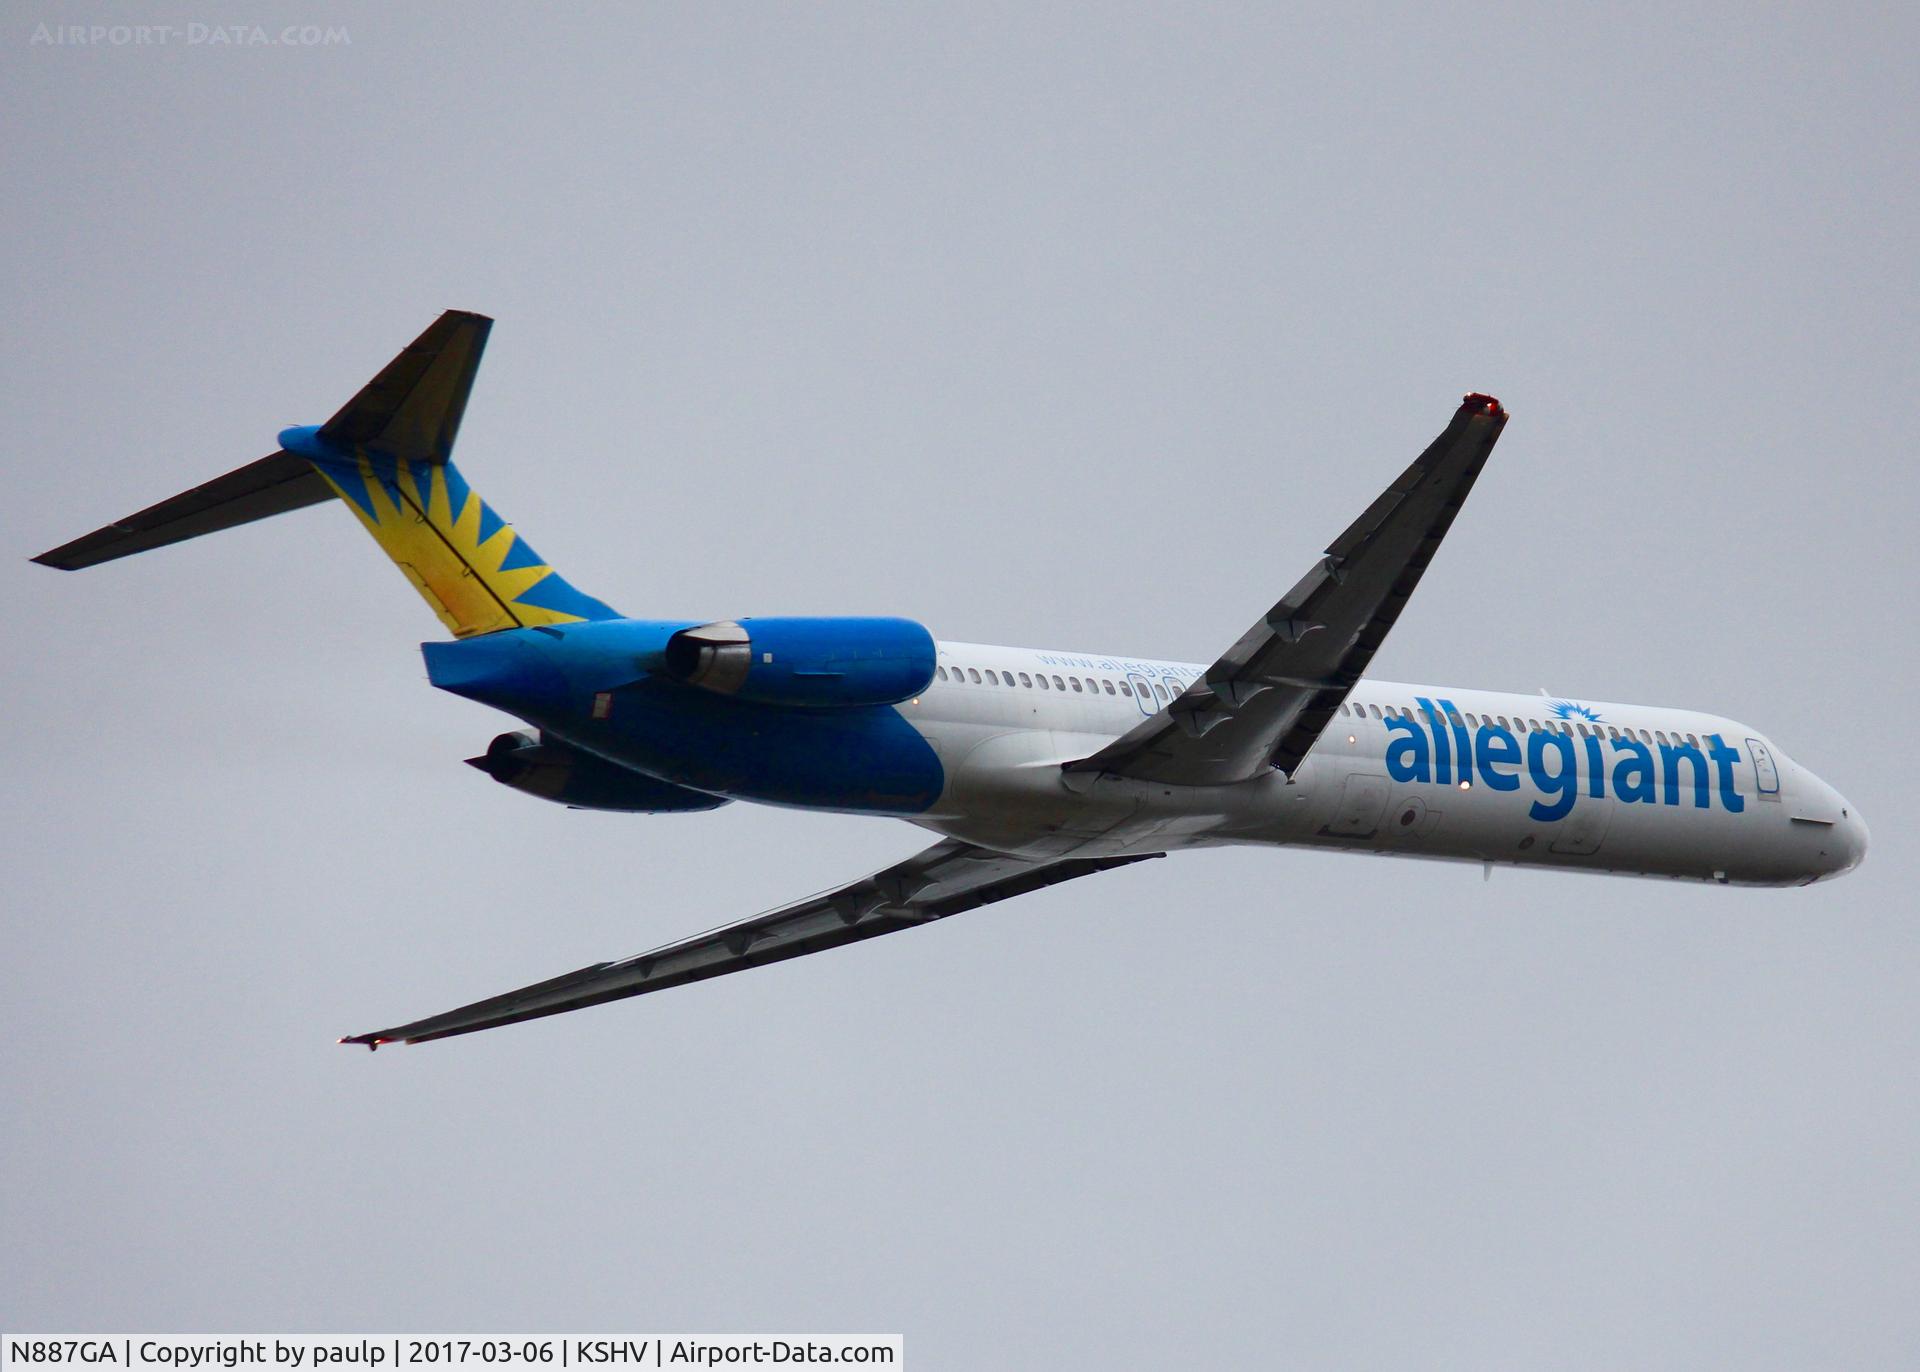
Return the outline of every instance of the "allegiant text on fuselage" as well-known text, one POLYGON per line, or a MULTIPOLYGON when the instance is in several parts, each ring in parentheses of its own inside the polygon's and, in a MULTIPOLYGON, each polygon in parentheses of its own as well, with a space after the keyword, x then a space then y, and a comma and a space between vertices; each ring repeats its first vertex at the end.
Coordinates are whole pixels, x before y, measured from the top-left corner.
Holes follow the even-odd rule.
POLYGON ((1524 749, 1512 729, 1487 721, 1470 731, 1452 701, 1416 697, 1423 720, 1396 715, 1384 721, 1390 734, 1385 765, 1394 781, 1445 785, 1477 782, 1496 792, 1518 791, 1523 777, 1544 799, 1532 801, 1528 815, 1538 822, 1558 821, 1570 813, 1582 791, 1594 800, 1612 796, 1622 803, 1679 805, 1687 794, 1696 808, 1711 808, 1715 794, 1728 813, 1741 813, 1747 804, 1735 785, 1733 768, 1743 755, 1716 734, 1706 734, 1707 750, 1680 740, 1649 745, 1625 732, 1604 738, 1596 728, 1579 737, 1552 731, 1528 730, 1524 749))

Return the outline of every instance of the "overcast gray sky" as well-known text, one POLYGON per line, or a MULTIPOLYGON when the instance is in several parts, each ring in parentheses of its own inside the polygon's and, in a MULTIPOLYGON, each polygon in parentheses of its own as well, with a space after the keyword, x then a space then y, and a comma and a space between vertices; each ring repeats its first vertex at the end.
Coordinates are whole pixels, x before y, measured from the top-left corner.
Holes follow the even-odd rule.
POLYGON ((0 507, 10 727, 0 800, 6 884, 0 1323, 45 1331, 901 1331, 912 1367, 1895 1367, 1920 1356, 1920 987, 1909 792, 1916 554, 1916 22, 1909 7, 1370 8, 986 6, 286 7, 259 22, 344 25, 350 42, 307 46, 36 44, 39 23, 252 23, 248 9, 12 5, 0 40, 9 497, 0 507), (685 818, 578 815, 505 790, 460 765, 507 721, 426 687, 415 645, 439 627, 343 510, 324 508, 74 576, 25 557, 270 450, 282 425, 320 421, 446 306, 499 318, 461 438, 462 469, 574 582, 635 615, 900 612, 951 638, 1210 661, 1478 388, 1515 416, 1448 544, 1374 666, 1384 677, 1713 709, 1755 723, 1861 806, 1876 842, 1861 872, 1814 889, 1758 892, 1253 850, 1179 856, 839 952, 635 1002, 370 1058, 332 1042, 834 886, 923 844, 906 824, 740 807, 685 818))

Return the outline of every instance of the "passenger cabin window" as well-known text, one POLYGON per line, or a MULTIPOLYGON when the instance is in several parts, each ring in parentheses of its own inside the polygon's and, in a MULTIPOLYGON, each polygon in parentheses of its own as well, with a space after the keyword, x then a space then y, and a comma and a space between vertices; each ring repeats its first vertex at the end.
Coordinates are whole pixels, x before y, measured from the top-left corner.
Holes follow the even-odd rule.
POLYGON ((1116 694, 1115 686, 1113 682, 1109 680, 1103 680, 1102 684, 1107 695, 1112 695, 1116 694))
POLYGON ((1123 680, 1118 685, 1119 694, 1130 698, 1133 694, 1132 688, 1128 682, 1123 680))
POLYGON ((1032 688, 1032 681, 1028 673, 1022 672, 1019 675, 1020 684, 1024 687, 1032 688))
POLYGON ((986 684, 998 685, 998 680, 994 669, 987 669, 985 673, 986 684))
POLYGON ((970 682, 978 685, 981 681, 981 676, 978 669, 968 668, 970 682))
POLYGON ((948 679, 948 674, 947 669, 943 666, 938 666, 937 671, 938 679, 944 681, 948 679))
POLYGON ((1061 676, 1055 674, 1052 679, 1054 689, 1062 691, 1066 690, 1065 684, 1061 676))

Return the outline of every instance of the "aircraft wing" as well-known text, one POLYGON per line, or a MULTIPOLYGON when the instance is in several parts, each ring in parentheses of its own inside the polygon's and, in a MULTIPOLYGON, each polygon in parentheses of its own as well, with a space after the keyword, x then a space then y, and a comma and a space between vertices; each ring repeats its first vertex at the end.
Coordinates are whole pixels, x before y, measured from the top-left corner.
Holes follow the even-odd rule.
POLYGON ((1320 562, 1198 680, 1166 707, 1097 753, 1067 765, 1067 771, 1103 773, 1168 784, 1219 785, 1247 780, 1275 767, 1291 776, 1362 673, 1403 609, 1478 476, 1508 417, 1497 399, 1469 394, 1444 432, 1329 546, 1320 562))
POLYGON ((1051 885, 1164 854, 1047 861, 1028 860, 948 839, 900 863, 834 890, 615 962, 603 962, 418 1021, 339 1040, 375 1049, 386 1042, 414 1043, 477 1031, 653 992, 908 929, 1051 885))

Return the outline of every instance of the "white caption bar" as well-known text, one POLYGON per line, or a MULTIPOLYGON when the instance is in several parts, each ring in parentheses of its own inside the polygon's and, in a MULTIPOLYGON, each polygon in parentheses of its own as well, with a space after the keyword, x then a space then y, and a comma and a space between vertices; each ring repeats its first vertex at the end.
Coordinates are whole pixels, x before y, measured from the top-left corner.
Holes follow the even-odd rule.
POLYGON ((851 1366, 896 1369, 904 1366, 901 1335, 683 1335, 451 1336, 375 1335, 321 1336, 27 1336, 0 1334, 0 1371, 116 1369, 120 1372, 209 1372, 256 1367, 291 1372, 501 1368, 554 1372, 561 1369, 640 1369, 851 1366))

